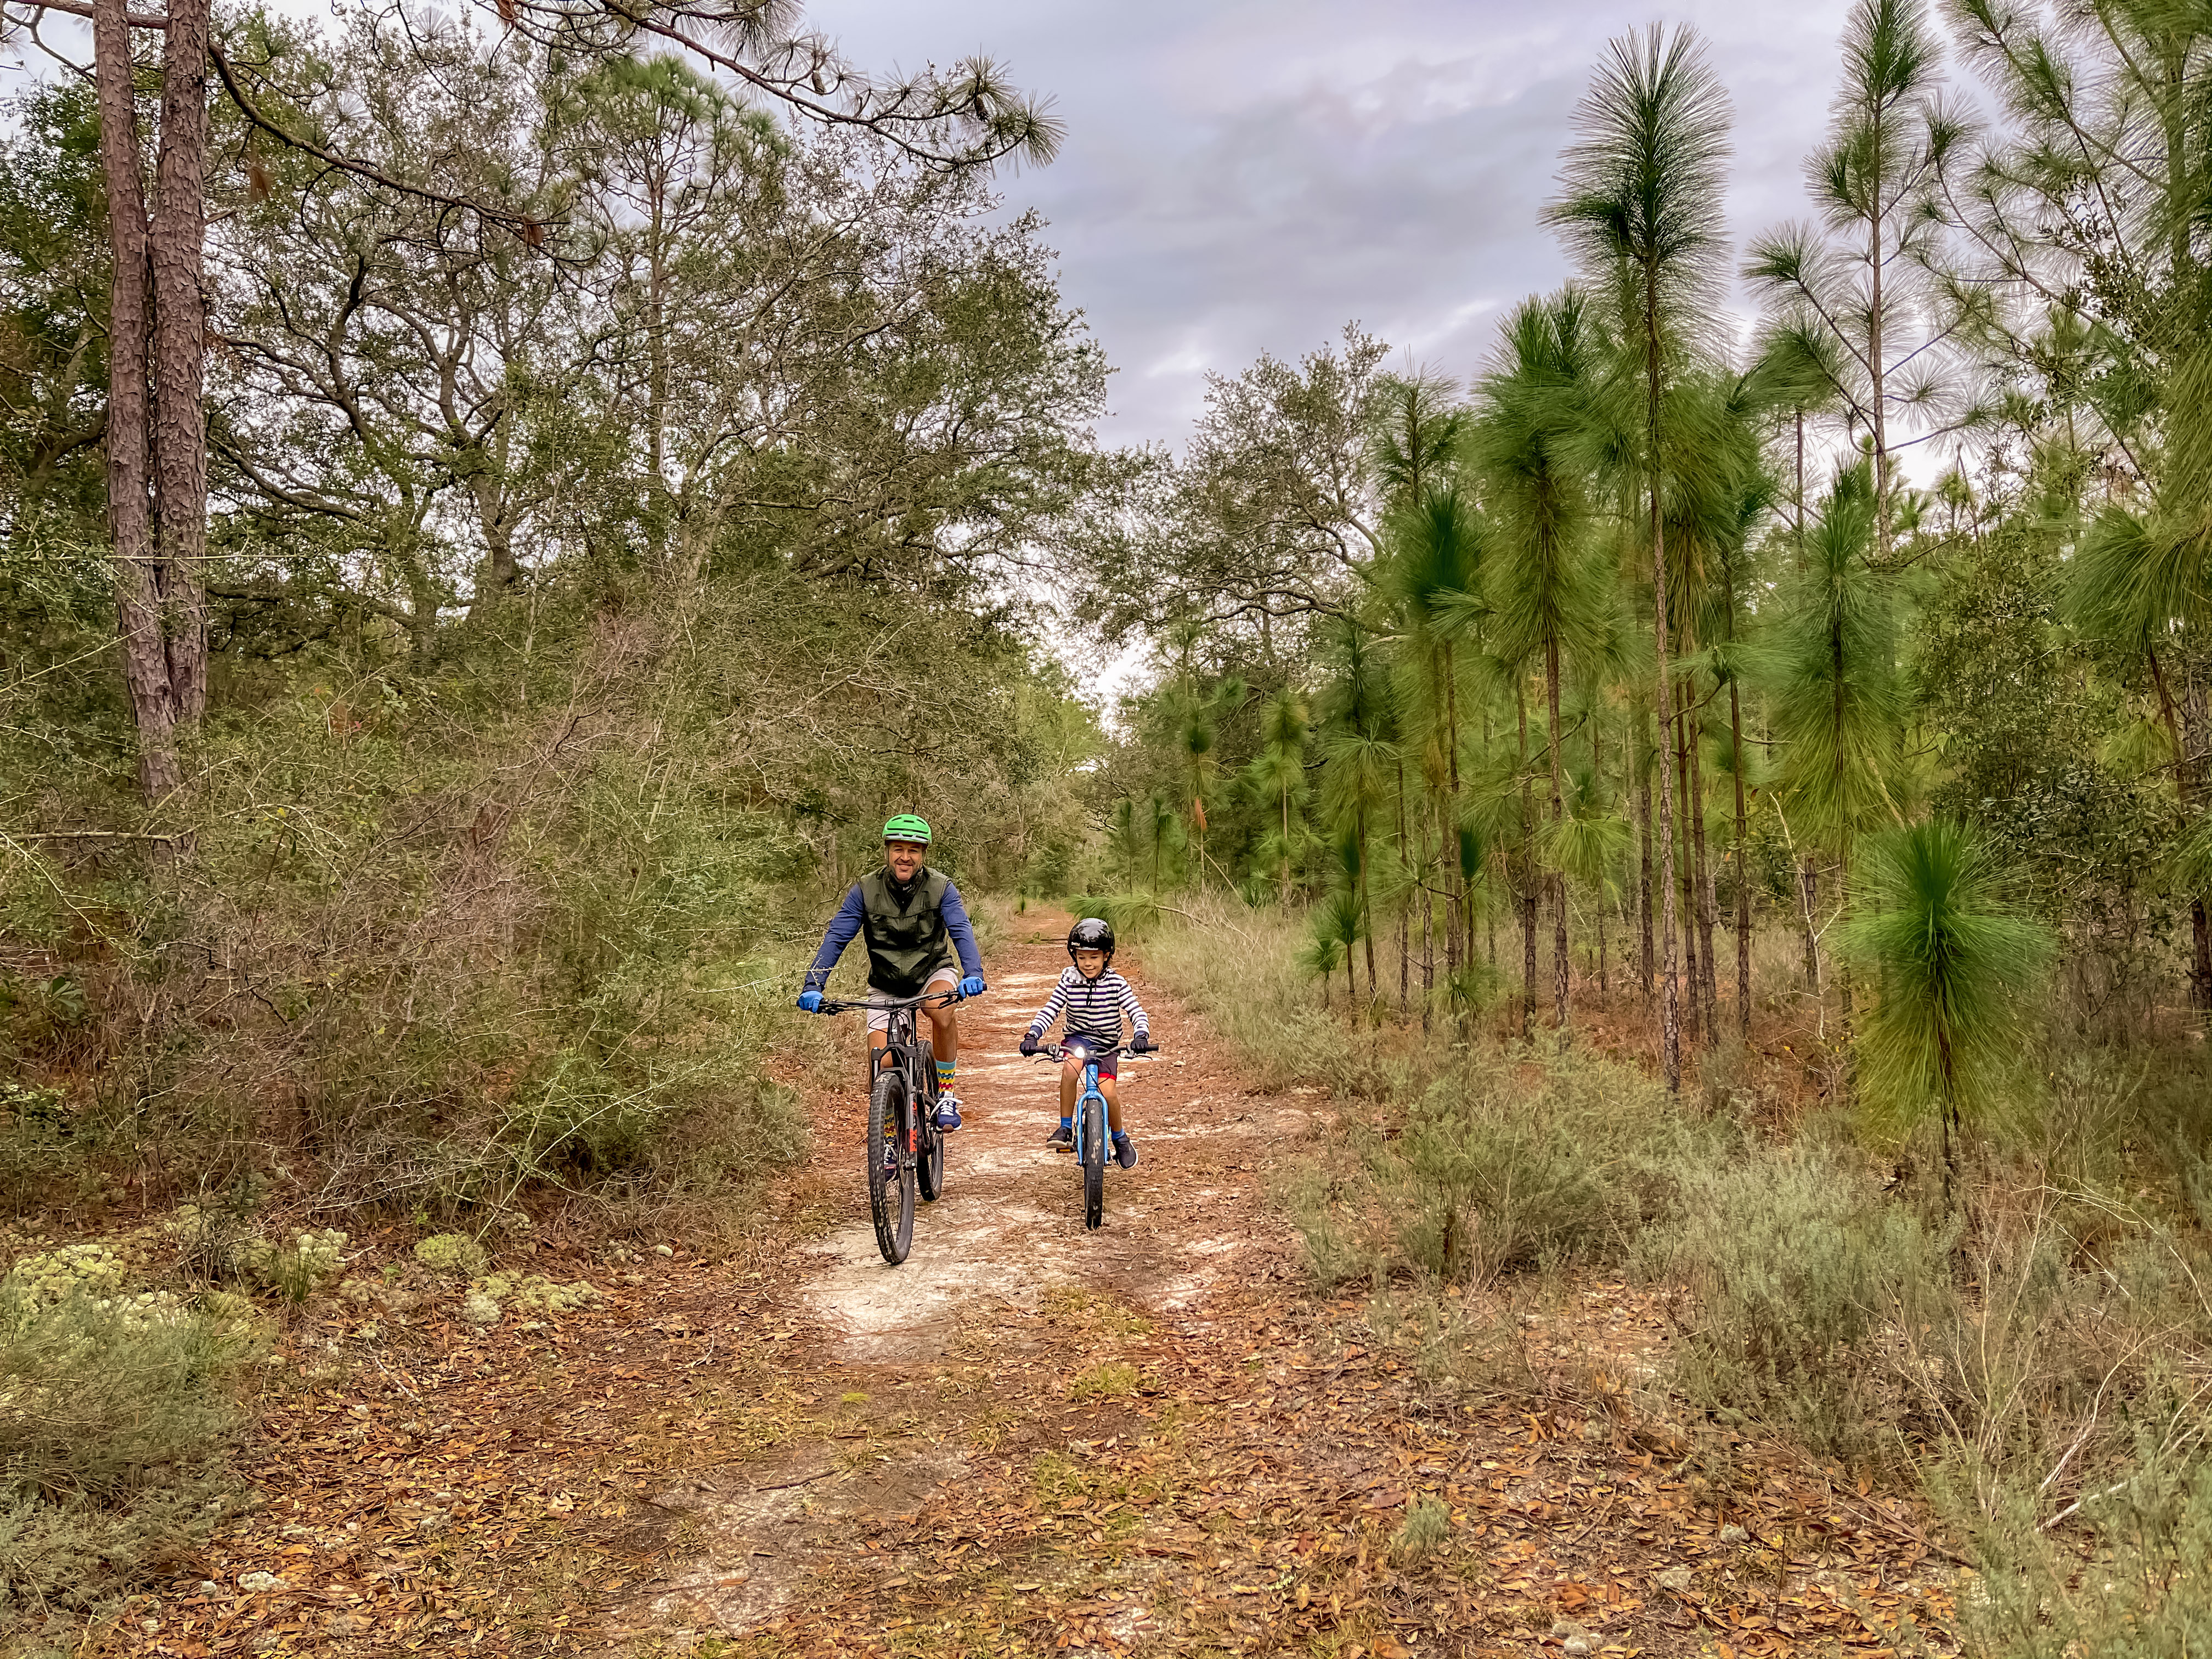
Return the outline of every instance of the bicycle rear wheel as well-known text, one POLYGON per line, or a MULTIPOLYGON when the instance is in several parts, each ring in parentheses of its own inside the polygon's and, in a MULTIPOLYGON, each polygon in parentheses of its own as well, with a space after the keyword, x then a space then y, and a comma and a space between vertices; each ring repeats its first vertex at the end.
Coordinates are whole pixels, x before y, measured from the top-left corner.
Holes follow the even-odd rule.
POLYGON ((915 1209, 915 1176, 914 1159, 908 1150, 906 1125, 909 1109, 906 1080, 896 1072, 885 1072, 877 1076, 871 1091, 867 1145, 869 1191, 873 1223, 880 1252, 890 1265, 902 1265, 910 1250, 915 1209))
POLYGON ((1107 1117, 1103 1100, 1094 1095, 1085 1101, 1079 1109, 1083 1112, 1082 1163, 1085 1198, 1085 1224, 1086 1230, 1096 1230, 1102 1224, 1105 1161, 1107 1145, 1107 1117))

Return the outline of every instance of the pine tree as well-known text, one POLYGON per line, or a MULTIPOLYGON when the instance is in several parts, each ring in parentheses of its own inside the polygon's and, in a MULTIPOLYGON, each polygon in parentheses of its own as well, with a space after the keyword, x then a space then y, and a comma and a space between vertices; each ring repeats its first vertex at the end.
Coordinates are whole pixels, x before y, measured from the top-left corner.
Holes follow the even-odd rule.
MULTIPOLYGON (((1726 97, 1694 32, 1654 27, 1642 35, 1615 39, 1577 114, 1582 135, 1565 159, 1565 196, 1547 210, 1549 220, 1562 229, 1592 281, 1609 290, 1624 342, 1642 381, 1641 447, 1653 583, 1656 689, 1662 751, 1671 746, 1674 690, 1670 669, 1664 512, 1665 392, 1671 369, 1715 312, 1723 240, 1720 211, 1729 118, 1726 97)), ((1679 1091, 1681 1073, 1680 991, 1676 969, 1673 786, 1662 763, 1656 837, 1662 851, 1662 1057, 1666 1086, 1679 1091)))

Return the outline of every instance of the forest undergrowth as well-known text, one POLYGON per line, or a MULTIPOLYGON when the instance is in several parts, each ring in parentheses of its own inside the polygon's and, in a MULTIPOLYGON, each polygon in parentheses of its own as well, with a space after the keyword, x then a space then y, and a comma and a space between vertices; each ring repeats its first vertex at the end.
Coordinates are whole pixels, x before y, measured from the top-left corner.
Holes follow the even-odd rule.
POLYGON ((2125 1053, 2052 1042, 1947 1203, 1929 1137, 1887 1139, 1823 1094, 1820 1066, 1787 1063, 1807 1012, 1786 973, 1764 982, 1750 1044, 1704 1054, 1704 1090, 1670 1100, 1649 1063, 1588 1033, 1516 1042, 1498 1009, 1423 1037, 1392 1018, 1325 1012, 1299 957, 1306 937, 1294 920, 1223 900, 1188 900, 1147 930, 1146 966, 1200 1008, 1261 1073, 1330 1096, 1334 1121, 1278 1181, 1321 1286, 1368 1290, 1370 1322, 1434 1378, 1469 1392, 1532 1389, 1516 1310, 1572 1308, 1571 1285, 1622 1280, 1662 1299, 1671 1322, 1663 1368, 1631 1383, 1649 1413, 1779 1441, 1850 1482, 1923 1502, 1979 1589, 1959 1598, 1960 1635, 1972 1652, 2059 1656, 2187 1652, 2212 1618, 2202 1565, 2212 1509, 2206 1394, 2212 1370, 2212 1241, 2203 1150, 2212 1091, 2200 1048, 2125 1053))

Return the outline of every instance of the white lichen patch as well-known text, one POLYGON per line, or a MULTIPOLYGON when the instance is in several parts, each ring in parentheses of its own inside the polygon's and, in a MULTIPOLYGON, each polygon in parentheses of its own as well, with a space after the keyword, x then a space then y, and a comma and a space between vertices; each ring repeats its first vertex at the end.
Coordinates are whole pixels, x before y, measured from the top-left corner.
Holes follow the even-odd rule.
POLYGON ((586 1306, 599 1298, 600 1293, 592 1284, 580 1280, 564 1285, 538 1274, 501 1272, 486 1276, 474 1288, 501 1306, 526 1312, 556 1314, 586 1306))
POLYGON ((471 1279, 482 1277, 489 1266, 489 1257, 481 1245, 471 1236, 450 1233, 430 1236, 418 1242, 413 1249, 416 1259, 434 1270, 471 1279))

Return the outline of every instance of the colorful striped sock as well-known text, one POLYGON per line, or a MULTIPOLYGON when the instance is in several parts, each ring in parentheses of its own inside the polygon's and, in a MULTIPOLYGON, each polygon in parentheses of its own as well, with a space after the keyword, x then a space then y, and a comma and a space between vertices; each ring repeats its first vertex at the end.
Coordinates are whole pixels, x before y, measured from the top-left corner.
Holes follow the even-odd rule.
POLYGON ((938 1059, 934 1063, 941 1093, 948 1093, 952 1091, 956 1066, 955 1062, 938 1059))

